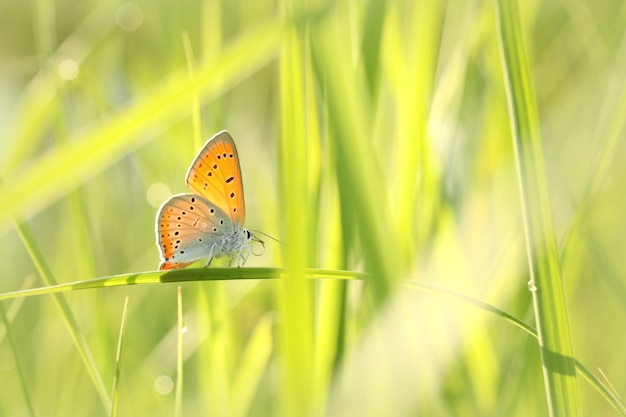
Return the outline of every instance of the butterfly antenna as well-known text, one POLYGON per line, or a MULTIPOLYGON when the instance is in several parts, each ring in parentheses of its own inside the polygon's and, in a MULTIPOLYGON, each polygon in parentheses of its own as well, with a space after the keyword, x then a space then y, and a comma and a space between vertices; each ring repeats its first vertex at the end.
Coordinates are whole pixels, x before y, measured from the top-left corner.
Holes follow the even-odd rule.
POLYGON ((269 238, 277 242, 277 243, 284 244, 281 241, 265 233, 261 232, 257 230, 249 230, 252 232, 256 234, 259 234, 269 238))

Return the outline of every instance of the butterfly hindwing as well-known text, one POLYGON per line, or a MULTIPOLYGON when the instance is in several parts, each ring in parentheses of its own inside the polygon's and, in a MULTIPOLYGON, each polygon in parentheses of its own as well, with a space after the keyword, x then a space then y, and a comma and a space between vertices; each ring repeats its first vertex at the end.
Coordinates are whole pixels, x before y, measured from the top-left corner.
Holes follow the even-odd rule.
POLYGON ((157 214, 156 223, 157 244, 161 255, 161 263, 158 269, 173 269, 182 268, 202 258, 211 258, 214 246, 229 230, 232 234, 233 225, 229 216, 218 206, 200 196, 192 194, 179 194, 172 197, 161 206, 157 214))
POLYGON ((233 222, 243 227, 245 214, 245 207, 240 165, 236 148, 233 139, 227 131, 223 131, 210 138, 194 160, 187 173, 186 180, 188 187, 192 193, 202 196, 226 213, 233 222))

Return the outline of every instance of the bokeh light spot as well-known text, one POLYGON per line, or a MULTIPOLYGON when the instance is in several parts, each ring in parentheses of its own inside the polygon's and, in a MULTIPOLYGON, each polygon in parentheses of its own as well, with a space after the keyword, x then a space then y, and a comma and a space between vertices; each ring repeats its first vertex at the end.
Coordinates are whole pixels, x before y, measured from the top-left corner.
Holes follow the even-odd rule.
POLYGON ((141 25, 144 17, 143 12, 140 6, 135 3, 128 2, 122 4, 117 8, 115 17, 117 25, 123 30, 128 31, 134 31, 138 29, 141 25))
POLYGON ((146 193, 146 197, 149 203, 154 207, 159 207, 167 198, 171 196, 171 192, 168 186, 162 183, 155 183, 148 188, 146 193))
POLYGON ((174 387, 174 383, 170 376, 164 375, 160 375, 155 379, 154 386, 156 392, 162 395, 166 395, 172 392, 174 387))
POLYGON ((67 80, 71 80, 75 79, 78 75, 79 71, 79 67, 75 60, 69 59, 65 59, 59 64, 58 69, 59 74, 63 79, 67 80))

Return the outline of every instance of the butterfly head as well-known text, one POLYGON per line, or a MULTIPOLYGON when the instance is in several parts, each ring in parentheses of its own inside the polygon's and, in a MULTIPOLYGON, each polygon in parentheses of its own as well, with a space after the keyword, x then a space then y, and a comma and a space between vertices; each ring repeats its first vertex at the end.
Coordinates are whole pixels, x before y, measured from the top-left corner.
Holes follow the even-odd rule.
POLYGON ((258 243, 262 246, 262 251, 256 254, 252 248, 252 252, 255 256, 259 256, 263 254, 265 250, 265 242, 259 238, 254 234, 247 230, 246 230, 249 236, 251 241, 258 243))

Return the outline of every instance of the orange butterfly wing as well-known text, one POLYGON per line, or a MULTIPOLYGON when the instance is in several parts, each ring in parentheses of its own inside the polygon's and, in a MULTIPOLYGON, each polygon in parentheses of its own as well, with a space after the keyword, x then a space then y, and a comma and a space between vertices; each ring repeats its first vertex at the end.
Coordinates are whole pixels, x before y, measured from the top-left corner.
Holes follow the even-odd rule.
POLYGON ((229 216, 215 205, 194 194, 179 194, 171 197, 159 209, 156 219, 156 227, 157 245, 160 251, 161 259, 159 270, 163 270, 183 268, 200 259, 208 257, 219 256, 218 252, 212 253, 212 244, 219 240, 219 229, 226 226, 229 221, 229 216))
POLYGON ((191 192, 204 197, 228 214, 234 223, 243 226, 245 217, 245 208, 243 188, 240 165, 235 143, 227 131, 221 131, 208 140, 194 160, 187 173, 186 180, 187 185, 191 192))

